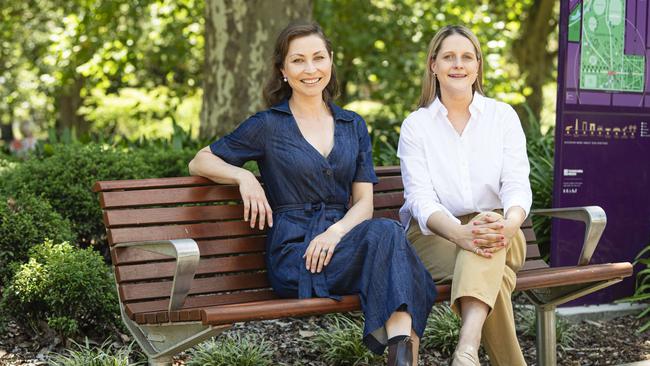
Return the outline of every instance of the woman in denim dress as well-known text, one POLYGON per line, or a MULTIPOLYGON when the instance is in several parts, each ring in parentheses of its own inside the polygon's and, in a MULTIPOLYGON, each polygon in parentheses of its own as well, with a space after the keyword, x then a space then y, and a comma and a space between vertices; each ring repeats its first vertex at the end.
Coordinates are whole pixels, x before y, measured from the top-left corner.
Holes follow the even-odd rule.
POLYGON ((327 297, 337 300, 341 295, 359 294, 365 319, 363 340, 370 350, 380 355, 388 345, 388 365, 417 365, 417 347, 436 295, 435 284, 405 237, 403 229, 395 220, 373 219, 373 184, 378 182, 373 168, 371 145, 365 122, 358 114, 340 108, 331 101, 337 95, 337 84, 332 61, 332 47, 317 24, 295 23, 283 29, 276 42, 271 77, 264 90, 265 101, 270 108, 248 118, 236 130, 199 151, 190 164, 190 174, 203 176, 219 183, 238 184, 244 204, 244 216, 251 226, 268 227, 266 254, 269 280, 279 296, 294 298, 327 297), (265 190, 250 172, 239 167, 249 160, 257 161, 265 190))

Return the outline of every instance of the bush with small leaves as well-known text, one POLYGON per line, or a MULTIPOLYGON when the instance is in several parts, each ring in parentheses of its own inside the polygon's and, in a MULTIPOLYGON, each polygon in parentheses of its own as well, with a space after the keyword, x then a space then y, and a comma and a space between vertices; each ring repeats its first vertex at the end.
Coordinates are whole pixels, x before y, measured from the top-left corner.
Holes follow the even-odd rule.
POLYGON ((96 196, 91 189, 96 180, 106 180, 140 178, 150 177, 150 170, 139 155, 130 156, 124 151, 97 144, 84 145, 76 143, 67 145, 46 145, 42 156, 32 158, 16 166, 10 173, 5 175, 2 190, 11 194, 26 192, 45 198, 59 214, 70 221, 77 236, 76 242, 80 244, 92 244, 103 238, 105 234, 100 207, 96 196))
POLYGON ((340 314, 327 315, 326 322, 326 328, 319 330, 310 342, 315 350, 321 350, 322 358, 327 364, 352 366, 380 364, 382 357, 371 353, 362 341, 363 333, 363 325, 361 319, 353 319, 348 316, 340 314))
POLYGON ((461 324, 460 318, 454 313, 448 305, 435 305, 427 321, 427 325, 421 343, 424 349, 436 350, 447 355, 451 354, 454 350, 458 341, 461 324))
POLYGON ((190 359, 186 364, 188 366, 269 366, 273 364, 272 359, 273 353, 271 349, 271 344, 263 339, 256 336, 241 336, 237 334, 213 339, 205 342, 195 347, 189 351, 190 359))
POLYGON ((132 366, 145 365, 147 362, 135 361, 134 356, 143 356, 134 350, 134 344, 132 343, 128 346, 122 347, 112 344, 107 340, 102 344, 98 346, 91 345, 86 338, 85 344, 80 344, 74 343, 73 347, 67 350, 62 354, 55 354, 51 356, 48 361, 48 365, 53 366, 132 366))
POLYGON ((47 201, 32 194, 27 193, 16 196, 6 196, 0 193, 0 285, 4 284, 11 276, 16 266, 26 261, 29 249, 49 238, 58 242, 73 240, 74 236, 68 221, 64 219, 55 211, 47 201))
POLYGON ((32 248, 28 262, 20 266, 4 290, 0 310, 23 323, 35 326, 40 322, 45 322, 64 336, 71 336, 78 332, 98 333, 117 325, 119 320, 115 287, 110 271, 99 254, 90 248, 78 249, 67 243, 54 244, 51 240, 32 248))

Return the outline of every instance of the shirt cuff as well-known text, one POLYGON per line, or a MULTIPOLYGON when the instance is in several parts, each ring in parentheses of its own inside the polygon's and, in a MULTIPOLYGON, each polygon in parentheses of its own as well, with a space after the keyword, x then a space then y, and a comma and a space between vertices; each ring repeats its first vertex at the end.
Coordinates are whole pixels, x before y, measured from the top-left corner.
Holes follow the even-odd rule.
POLYGON ((444 206, 436 204, 430 207, 423 208, 419 214, 416 218, 418 222, 421 231, 423 235, 434 235, 434 233, 428 228, 427 223, 428 220, 431 215, 437 212, 442 212, 459 225, 462 222, 459 220, 447 210, 444 206))
POLYGON ((532 203, 528 200, 524 198, 513 198, 503 202, 504 213, 504 217, 510 208, 517 206, 521 207, 525 211, 526 217, 529 215, 531 206, 532 203))

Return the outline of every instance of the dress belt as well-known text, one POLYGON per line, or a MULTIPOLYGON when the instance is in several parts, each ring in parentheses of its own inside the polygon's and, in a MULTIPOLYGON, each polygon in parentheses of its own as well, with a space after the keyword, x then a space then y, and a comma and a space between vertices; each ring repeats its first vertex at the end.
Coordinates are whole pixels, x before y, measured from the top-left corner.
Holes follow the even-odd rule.
MULTIPOLYGON (((305 251, 313 238, 327 229, 326 225, 325 214, 326 210, 330 209, 347 211, 347 205, 341 204, 320 202, 318 203, 292 204, 278 206, 274 208, 273 213, 280 213, 290 211, 302 210, 306 213, 313 213, 310 223, 303 242, 303 246, 305 251)), ((326 282, 325 271, 318 273, 311 273, 304 265, 304 258, 300 266, 300 274, 298 290, 298 298, 311 298, 314 292, 317 297, 326 298, 331 298, 337 301, 341 301, 341 296, 333 295, 330 294, 326 282)))

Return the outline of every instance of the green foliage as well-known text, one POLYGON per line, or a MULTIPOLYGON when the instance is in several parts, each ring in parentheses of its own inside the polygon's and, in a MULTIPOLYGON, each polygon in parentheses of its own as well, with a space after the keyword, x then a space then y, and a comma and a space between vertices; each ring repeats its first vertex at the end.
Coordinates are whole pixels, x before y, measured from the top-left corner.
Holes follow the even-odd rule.
MULTIPOLYGON (((575 326, 561 317, 556 317, 556 337, 557 345, 564 348, 571 347, 575 342, 576 333, 575 332, 575 326)), ((537 325, 535 312, 532 310, 521 310, 523 311, 516 312, 515 315, 517 330, 526 336, 536 337, 537 325)))
POLYGON ((369 351, 362 341, 363 331, 363 326, 360 319, 353 319, 345 315, 339 314, 327 315, 327 325, 325 329, 319 330, 310 342, 313 346, 313 349, 321 350, 322 359, 328 364, 333 365, 348 365, 352 366, 373 364, 379 362, 382 358, 369 351))
POLYGON ((9 315, 25 323, 34 325, 41 321, 46 321, 50 327, 60 332, 65 336, 70 336, 79 331, 89 331, 100 332, 113 326, 118 323, 117 295, 112 277, 101 256, 90 248, 80 249, 66 243, 54 244, 51 240, 32 248, 28 262, 20 266, 4 291, 0 308, 9 315))
POLYGON ((271 358, 273 354, 270 343, 256 336, 250 336, 230 335, 217 339, 213 339, 203 343, 193 348, 189 353, 191 358, 187 362, 187 366, 269 366, 273 364, 271 358))
POLYGON ((137 362, 130 358, 131 354, 136 353, 134 349, 134 342, 125 347, 119 347, 112 344, 107 340, 98 347, 90 344, 87 338, 85 344, 80 344, 74 343, 74 347, 66 350, 64 354, 55 354, 48 359, 48 364, 52 366, 132 366, 145 365, 147 362, 137 362))
MULTIPOLYGON (((636 286, 635 293, 631 296, 620 300, 620 302, 645 303, 647 307, 636 317, 639 319, 650 316, 650 243, 636 256, 634 263, 635 266, 642 266, 642 269, 636 274, 636 286)), ((650 317, 645 323, 640 326, 637 332, 644 332, 650 330, 650 317)))
POLYGON ((379 101, 382 105, 371 116, 364 114, 371 124, 377 119, 402 120, 415 106, 419 98, 421 79, 426 65, 425 61, 428 43, 439 28, 449 24, 463 24, 471 28, 478 37, 484 54, 485 86, 488 95, 513 104, 522 103, 528 95, 537 91, 527 89, 522 76, 526 70, 521 70, 513 63, 512 50, 516 41, 529 35, 520 33, 523 22, 536 19, 527 15, 535 8, 533 0, 512 0, 475 2, 467 0, 445 1, 390 0, 382 1, 322 0, 314 2, 314 17, 322 26, 334 45, 335 62, 342 89, 342 104, 364 100, 379 101))
POLYGON ((74 143, 69 145, 47 145, 44 156, 28 160, 15 168, 7 177, 3 189, 9 192, 27 192, 46 198, 55 210, 70 221, 80 243, 95 243, 103 237, 104 229, 101 219, 101 212, 96 196, 91 189, 95 181, 152 177, 150 168, 139 155, 129 156, 123 151, 95 144, 83 145, 74 143))
MULTIPOLYGON (((526 131, 527 149, 530 165, 530 181, 533 194, 533 208, 552 208, 554 167, 554 128, 549 129, 546 133, 542 133, 541 127, 539 122, 531 113, 530 109, 526 108, 528 112, 528 119, 530 128, 526 131)), ((550 217, 533 216, 533 226, 542 256, 548 256, 550 249, 551 221, 550 217)))
MULTIPOLYGON (((29 193, 21 194, 14 196, 8 196, 0 193, 0 285, 4 284, 11 275, 16 262, 24 262, 27 258, 29 249, 48 238, 59 242, 73 240, 74 236, 69 222, 61 217, 46 200, 29 193)), ((0 178, 4 183, 4 179, 0 174, 0 178)))
POLYGON ((454 350, 458 341, 459 333, 461 326, 460 318, 454 313, 448 305, 439 305, 433 307, 432 311, 427 321, 427 326, 421 341, 423 347, 427 349, 432 349, 440 351, 441 353, 450 355, 454 350))

